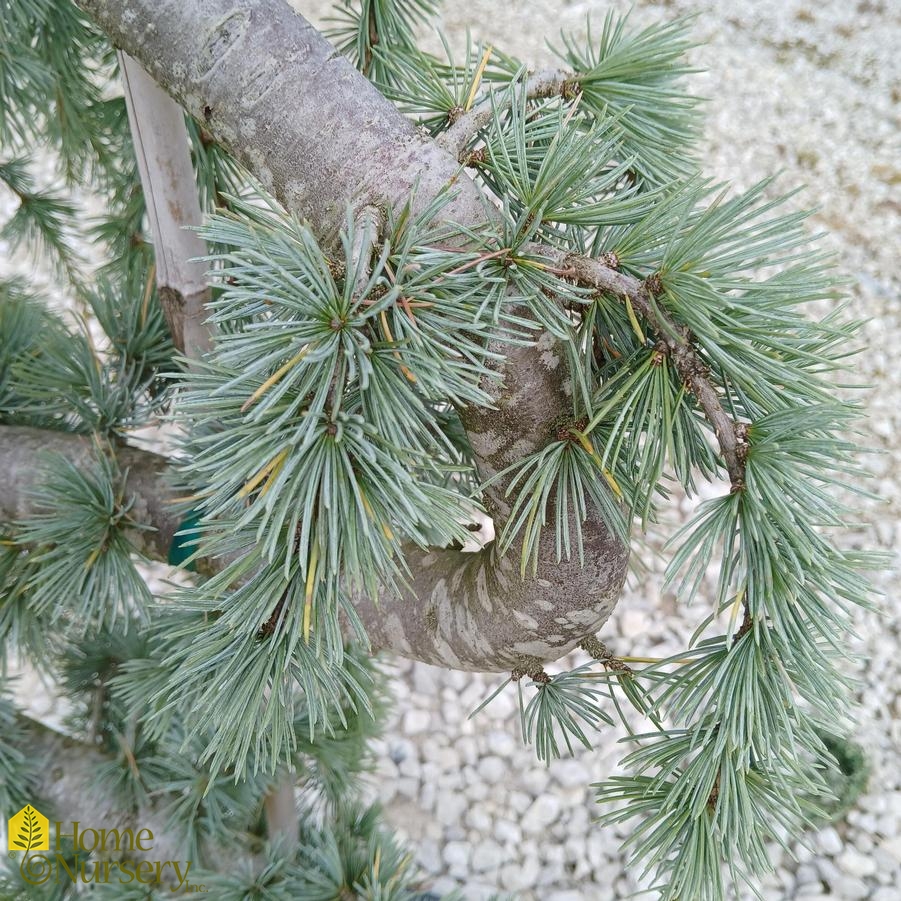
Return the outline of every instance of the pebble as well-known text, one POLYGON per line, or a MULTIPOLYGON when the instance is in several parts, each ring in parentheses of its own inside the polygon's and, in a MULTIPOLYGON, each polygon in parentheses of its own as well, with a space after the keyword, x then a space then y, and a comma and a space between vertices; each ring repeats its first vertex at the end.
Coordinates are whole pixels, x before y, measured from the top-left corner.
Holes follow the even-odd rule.
POLYGON ((431 698, 438 695, 442 684, 441 671, 439 668, 416 662, 412 669, 412 678, 413 688, 417 693, 431 698))
POLYGON ((487 756, 478 762, 477 769, 479 775, 487 784, 495 784, 503 781, 508 774, 508 766, 500 757, 492 756, 487 756))
POLYGON ((465 818, 466 825, 472 829, 485 834, 491 834, 493 824, 492 819, 485 809, 479 805, 473 805, 467 812, 465 818))
POLYGON ((880 843, 879 848, 888 854, 899 863, 901 863, 901 833, 891 838, 889 838, 880 843))
POLYGON ((439 747, 431 745, 427 745, 423 750, 423 755, 428 761, 433 762, 443 771, 457 770, 459 767, 459 759, 457 754, 454 749, 447 747, 439 747))
POLYGON ((551 773, 552 779, 565 788, 577 788, 585 791, 592 780, 588 768, 579 760, 571 759, 569 760, 560 760, 553 765, 551 773))
POLYGON ((414 708, 406 711, 403 717, 403 732, 407 735, 414 735, 419 734, 428 730, 431 722, 431 717, 429 713, 423 710, 414 708))
POLYGON ((532 800, 529 795, 523 792, 513 791, 508 796, 508 801, 511 811, 520 814, 525 813, 531 804, 532 800))
POLYGON ((469 875, 472 846, 466 841, 449 841, 444 846, 442 856, 450 874, 455 877, 463 879, 469 875))
POLYGON ((419 761, 416 757, 412 756, 401 760, 397 767, 399 773, 403 776, 414 779, 419 779, 421 772, 421 766, 419 761))
POLYGON ((416 856, 417 860, 422 867, 429 872, 435 874, 439 873, 442 868, 442 855, 440 847, 436 841, 428 839, 424 839, 416 843, 416 856))
POLYGON ((619 631, 623 638, 631 639, 648 634, 649 620, 647 615, 642 611, 630 608, 623 610, 621 614, 617 614, 617 622, 619 626, 619 631))
POLYGON ((512 757, 515 753, 518 747, 516 739, 506 731, 494 730, 488 733, 486 740, 487 750, 492 754, 504 758, 512 757))
POLYGON ((522 830, 517 824, 505 819, 497 820, 495 827, 495 835, 500 841, 518 846, 522 839, 522 830))
POLYGON ((877 889, 870 897, 870 901, 901 901, 901 887, 895 886, 885 886, 877 889))
MULTIPOLYGON (((397 794, 410 799, 416 799, 419 795, 419 780, 410 778, 402 778, 397 780, 396 785, 397 794)), ((426 799, 427 795, 424 793, 422 796, 423 803, 426 799)))
POLYGON ((876 871, 876 864, 872 857, 860 852, 854 848, 847 848, 837 859, 837 863, 840 870, 849 875, 856 877, 864 877, 873 875, 876 871))
POLYGON ((538 797, 525 813, 522 819, 522 830, 528 834, 538 834, 552 825, 560 815, 561 809, 560 800, 554 795, 549 794, 538 797))
POLYGON ((831 826, 827 826, 818 833, 815 839, 816 844, 822 852, 830 856, 837 855, 842 849, 844 845, 835 828, 831 826))
POLYGON ((447 895, 451 895, 460 890, 460 884, 453 878, 446 876, 442 876, 432 882, 430 886, 430 892, 440 897, 447 895))
POLYGON ((481 841, 475 846, 472 857, 472 866, 475 872, 480 873, 496 869, 509 860, 509 856, 497 842, 490 839, 481 841))
POLYGON ((536 797, 549 790, 550 780, 550 774, 545 766, 540 768, 532 768, 523 774, 522 783, 532 796, 536 797))
POLYGON ((509 891, 523 891, 536 884, 540 869, 538 861, 534 858, 527 858, 520 863, 508 864, 500 870, 500 884, 509 891))
POLYGON ((862 879, 844 876, 836 880, 832 885, 833 894, 838 898, 854 901, 867 898, 870 893, 870 889, 867 883, 862 879))
POLYGON ((466 797, 457 792, 441 792, 436 799, 436 819, 444 825, 449 826, 458 823, 469 805, 466 797))
POLYGON ((464 736, 457 739, 453 746, 459 760, 468 765, 475 765, 479 757, 477 743, 475 738, 464 736))

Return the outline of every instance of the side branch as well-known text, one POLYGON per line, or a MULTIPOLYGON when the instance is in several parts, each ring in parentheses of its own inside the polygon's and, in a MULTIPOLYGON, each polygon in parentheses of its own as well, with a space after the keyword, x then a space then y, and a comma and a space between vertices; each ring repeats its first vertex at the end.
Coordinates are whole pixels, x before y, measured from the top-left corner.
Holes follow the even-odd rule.
MULTIPOLYGON (((462 152, 472 140, 492 119, 494 112, 489 102, 486 100, 477 107, 459 116, 450 127, 436 138, 436 143, 463 163, 462 152)), ((525 94, 530 99, 540 99, 558 96, 566 97, 577 92, 578 88, 575 78, 575 73, 558 69, 548 69, 531 75, 525 83, 525 94)))
POLYGON ((657 301, 659 281, 653 277, 643 281, 620 271, 604 262, 544 245, 532 244, 527 249, 551 262, 557 273, 578 283, 628 300, 636 311, 647 320, 656 335, 659 350, 669 357, 687 389, 695 399, 714 429, 721 455, 725 463, 733 492, 744 488, 745 464, 748 448, 748 428, 746 424, 734 420, 725 409, 719 395, 710 378, 710 373, 694 346, 690 330, 675 321, 657 301))

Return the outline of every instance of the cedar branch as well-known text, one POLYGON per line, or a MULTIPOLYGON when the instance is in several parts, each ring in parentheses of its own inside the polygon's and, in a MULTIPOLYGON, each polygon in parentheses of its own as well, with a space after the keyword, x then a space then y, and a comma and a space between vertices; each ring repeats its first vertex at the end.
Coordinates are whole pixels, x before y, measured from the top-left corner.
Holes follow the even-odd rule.
POLYGON ((643 281, 619 270, 600 260, 539 244, 528 244, 525 250, 550 262, 558 274, 577 283, 629 301, 637 313, 643 316, 655 333, 659 349, 669 357, 687 389, 695 399, 713 428, 734 492, 744 488, 745 465, 748 449, 748 425, 732 418, 725 409, 719 394, 711 380, 709 370, 696 349, 689 329, 675 320, 660 303, 657 294, 658 279, 652 277, 643 281))
MULTIPOLYGON (((436 143, 451 154, 462 163, 466 163, 466 156, 462 153, 476 135, 492 121, 495 111, 486 98, 476 107, 457 116, 449 128, 436 138, 436 143)), ((559 69, 547 69, 529 76, 525 83, 525 94, 528 99, 543 99, 558 96, 566 98, 576 90, 576 73, 559 69)))

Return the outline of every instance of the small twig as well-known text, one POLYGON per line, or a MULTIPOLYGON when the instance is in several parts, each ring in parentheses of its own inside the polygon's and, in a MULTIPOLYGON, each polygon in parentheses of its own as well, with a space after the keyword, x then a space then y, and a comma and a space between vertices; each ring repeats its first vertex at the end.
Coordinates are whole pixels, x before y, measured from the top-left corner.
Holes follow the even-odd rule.
POLYGON ((91 715, 88 732, 91 743, 97 744, 101 736, 101 730, 103 723, 103 708, 106 698, 106 689, 104 681, 100 677, 92 695, 91 706, 91 715))
POLYGON ((711 814, 715 813, 720 792, 720 773, 717 773, 713 787, 707 801, 707 811, 711 814))
POLYGON ((368 17, 368 44, 365 49, 363 63, 361 69, 362 74, 368 76, 370 72, 373 59, 372 49, 379 44, 379 36, 375 12, 375 4, 371 4, 368 17))
MULTIPOLYGON (((669 357, 687 391, 695 398, 713 428, 733 492, 743 491, 745 486, 745 466, 748 456, 750 425, 734 419, 728 414, 710 377, 710 371, 699 356, 689 329, 675 321, 656 300, 662 289, 660 278, 657 274, 642 281, 619 270, 619 262, 614 255, 606 255, 602 261, 539 244, 529 244, 524 249, 553 261, 560 276, 624 299, 632 319, 636 310, 648 321, 657 339, 656 354, 658 358, 669 357)), ((753 618, 746 598, 744 602, 744 618, 733 640, 733 645, 753 627, 753 618)))
POLYGON ((733 638, 732 646, 736 645, 752 628, 753 624, 753 620, 748 602, 746 597, 743 604, 743 620, 733 638))
POLYGON ((550 260, 556 269, 580 284, 611 294, 629 302, 634 310, 646 320, 655 333, 658 351, 669 357, 685 386, 698 403, 714 430, 730 479, 732 491, 740 491, 744 489, 745 466, 748 450, 748 425, 735 420, 727 413, 711 380, 709 370, 699 356, 688 328, 676 322, 658 302, 659 278, 653 276, 643 282, 600 261, 541 244, 530 244, 523 249, 550 260))
POLYGON ((595 636, 588 636, 580 642, 579 647, 609 670, 624 675, 634 675, 633 670, 625 663, 611 652, 604 643, 595 636))
MULTIPOLYGON (((471 109, 472 99, 469 106, 455 117, 452 125, 436 138, 437 143, 461 162, 466 161, 460 158, 464 150, 472 140, 492 119, 494 112, 490 104, 485 101, 471 109)), ((549 69, 531 75, 525 83, 526 96, 530 99, 539 99, 560 96, 566 98, 569 94, 568 88, 572 83, 575 73, 554 69, 549 69)))

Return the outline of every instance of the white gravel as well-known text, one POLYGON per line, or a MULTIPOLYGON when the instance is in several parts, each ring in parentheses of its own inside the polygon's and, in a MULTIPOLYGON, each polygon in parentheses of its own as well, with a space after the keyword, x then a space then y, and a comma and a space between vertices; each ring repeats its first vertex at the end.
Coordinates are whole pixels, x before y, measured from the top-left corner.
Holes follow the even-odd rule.
MULTIPOLYGON (((780 188, 808 185, 795 204, 819 207, 811 227, 829 231, 824 243, 836 253, 841 273, 850 280, 851 313, 865 320, 863 335, 871 347, 857 361, 859 380, 873 386, 866 399, 869 421, 861 445, 881 452, 870 459, 877 497, 849 543, 896 552, 901 498, 901 368, 897 347, 901 342, 899 243, 901 136, 899 130, 901 7, 886 0, 815 2, 811 0, 762 0, 741 4, 723 0, 638 2, 633 17, 640 24, 697 11, 695 62, 707 71, 694 77, 695 91, 709 97, 705 150, 707 172, 742 188, 781 170, 780 188)), ((647 885, 628 869, 619 850, 623 827, 599 829, 590 784, 614 774, 623 751, 618 730, 608 729, 594 749, 544 767, 520 741, 513 693, 503 694, 473 721, 466 717, 498 683, 497 677, 482 677, 399 661, 391 666, 397 705, 379 753, 372 791, 384 802, 388 819, 414 844, 419 865, 433 877, 437 892, 459 887, 468 901, 507 892, 524 901, 602 901, 629 896, 647 885)), ((883 593, 881 614, 857 612, 858 652, 862 655, 858 739, 868 751, 873 769, 869 791, 843 821, 772 855, 776 873, 763 884, 766 901, 833 899, 901 900, 901 656, 899 652, 899 597, 889 568, 874 579, 883 593)), ((609 3, 509 0, 446 1, 442 23, 457 44, 466 30, 539 65, 550 60, 544 40, 556 40, 561 27, 582 34, 587 13, 599 24, 609 3)), ((663 656, 680 649, 706 611, 701 600, 687 610, 661 588, 662 558, 648 552, 645 572, 633 576, 602 638, 619 654, 663 656)), ((36 714, 58 721, 61 711, 45 688, 25 677, 20 688, 36 714)), ((692 506, 683 502, 650 537, 651 550, 683 520, 692 506)), ((328 7, 317 0, 294 0, 313 19, 328 7)), ((24 266, 16 260, 0 264, 0 271, 24 266)))

